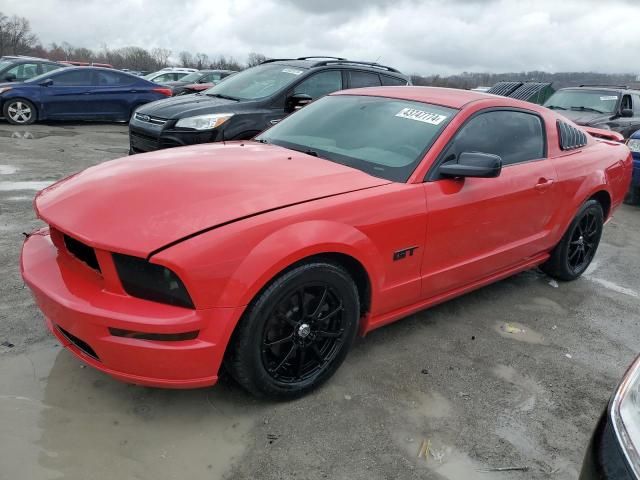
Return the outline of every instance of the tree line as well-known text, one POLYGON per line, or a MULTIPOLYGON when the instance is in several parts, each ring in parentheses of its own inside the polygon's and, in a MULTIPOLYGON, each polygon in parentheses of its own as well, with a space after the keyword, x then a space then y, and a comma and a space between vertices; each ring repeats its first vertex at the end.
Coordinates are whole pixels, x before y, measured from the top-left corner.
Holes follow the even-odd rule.
MULTIPOLYGON (((97 50, 73 46, 66 42, 51 44, 47 47, 42 45, 37 36, 33 33, 28 19, 14 15, 10 17, 0 12, 0 55, 27 55, 47 58, 58 61, 70 60, 86 62, 110 64, 117 68, 127 68, 132 70, 153 71, 169 66, 174 51, 164 48, 154 48, 150 50, 135 46, 111 49, 105 44, 97 50)), ((480 86, 491 86, 501 81, 528 81, 551 82, 555 88, 585 84, 603 84, 628 85, 636 83, 634 74, 609 74, 590 72, 564 72, 552 73, 539 71, 527 72, 491 73, 466 72, 448 76, 411 74, 412 82, 416 85, 435 86, 468 89, 480 86)), ((221 55, 209 57, 206 53, 177 52, 178 66, 201 69, 207 68, 214 69, 239 70, 256 65, 267 59, 263 54, 249 53, 244 63, 232 56, 221 55)))

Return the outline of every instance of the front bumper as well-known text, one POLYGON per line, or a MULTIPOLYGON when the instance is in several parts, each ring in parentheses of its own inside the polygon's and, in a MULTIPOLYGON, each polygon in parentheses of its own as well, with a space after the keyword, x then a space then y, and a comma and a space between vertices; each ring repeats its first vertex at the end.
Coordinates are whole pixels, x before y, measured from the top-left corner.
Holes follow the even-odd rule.
POLYGON ((188 309, 135 298, 113 289, 102 275, 54 244, 47 228, 30 235, 25 241, 21 257, 21 270, 25 282, 30 288, 51 332, 59 339, 63 346, 84 362, 122 381, 149 386, 173 388, 192 388, 208 386, 216 383, 230 331, 241 313, 240 308, 188 309), (168 334, 199 331, 197 338, 190 340, 169 341, 147 340, 112 335, 110 329, 119 329, 137 332, 168 334))
POLYGON ((130 153, 140 153, 153 151, 161 149, 205 143, 213 142, 217 140, 219 131, 214 130, 203 131, 187 130, 177 130, 172 126, 175 120, 170 120, 163 126, 159 126, 148 123, 132 118, 129 125, 130 153))
POLYGON ((579 480, 638 480, 632 472, 629 467, 619 444, 607 411, 605 411, 600 419, 592 437, 586 452, 579 480))

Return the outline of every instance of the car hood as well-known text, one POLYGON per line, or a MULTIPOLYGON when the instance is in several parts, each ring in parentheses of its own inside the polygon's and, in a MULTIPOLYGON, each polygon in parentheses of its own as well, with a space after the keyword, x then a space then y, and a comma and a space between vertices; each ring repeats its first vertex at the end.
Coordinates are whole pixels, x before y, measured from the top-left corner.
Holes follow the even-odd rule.
POLYGON ((250 142, 230 142, 226 145, 210 144, 164 150, 132 156, 100 164, 61 181, 43 190, 37 195, 34 203, 37 215, 47 223, 85 243, 101 249, 145 257, 169 244, 202 231, 247 217, 291 205, 391 183, 355 169, 276 146, 250 142))
POLYGON ((193 96, 177 96, 150 103, 141 107, 137 110, 139 113, 167 119, 175 119, 210 113, 219 113, 224 111, 228 111, 230 106, 234 106, 239 103, 234 100, 219 98, 206 95, 201 95, 193 96))
POLYGON ((602 114, 594 112, 577 111, 571 110, 565 111, 559 111, 558 113, 563 116, 569 119, 575 123, 579 125, 595 125, 609 121, 610 115, 606 114, 602 114))

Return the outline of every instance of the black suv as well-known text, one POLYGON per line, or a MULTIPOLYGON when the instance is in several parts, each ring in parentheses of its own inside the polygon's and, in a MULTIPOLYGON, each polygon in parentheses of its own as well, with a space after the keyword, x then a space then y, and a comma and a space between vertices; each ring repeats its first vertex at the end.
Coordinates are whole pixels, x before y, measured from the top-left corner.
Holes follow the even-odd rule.
POLYGON ((610 130, 620 133, 627 138, 640 128, 640 91, 630 89, 626 86, 588 85, 582 85, 578 87, 563 88, 557 91, 545 102, 544 106, 557 111, 577 124, 610 130))
POLYGON ((66 66, 50 60, 40 58, 19 56, 4 56, 0 58, 0 82, 22 82, 39 75, 53 71, 66 66))
POLYGON ((133 115, 129 123, 130 153, 135 153, 186 145, 227 140, 242 140, 251 138, 297 109, 322 96, 341 89, 375 86, 397 86, 410 84, 409 78, 393 68, 373 63, 359 62, 333 57, 302 57, 297 59, 273 59, 238 73, 206 91, 192 95, 179 96, 150 103, 140 107, 133 115))

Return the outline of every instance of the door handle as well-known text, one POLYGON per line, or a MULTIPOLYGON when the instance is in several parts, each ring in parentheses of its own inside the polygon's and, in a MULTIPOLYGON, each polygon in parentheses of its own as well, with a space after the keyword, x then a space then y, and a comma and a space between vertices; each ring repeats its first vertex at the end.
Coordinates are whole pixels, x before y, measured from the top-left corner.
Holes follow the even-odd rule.
POLYGON ((133 93, 137 93, 137 90, 131 90, 128 92, 133 93))
POLYGON ((535 189, 539 191, 543 191, 549 188, 553 185, 554 181, 553 179, 548 179, 543 177, 539 179, 537 184, 535 185, 535 189))

